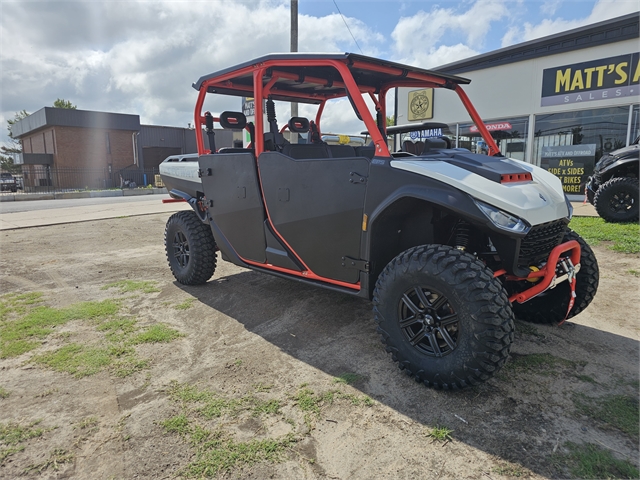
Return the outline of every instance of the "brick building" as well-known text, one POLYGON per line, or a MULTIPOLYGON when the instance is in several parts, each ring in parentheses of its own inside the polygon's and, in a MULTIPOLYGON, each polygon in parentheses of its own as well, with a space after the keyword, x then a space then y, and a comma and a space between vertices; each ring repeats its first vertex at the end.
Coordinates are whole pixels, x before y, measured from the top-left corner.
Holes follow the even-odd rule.
MULTIPOLYGON (((120 186, 123 179, 131 180, 140 185, 151 183, 161 161, 168 156, 196 152, 195 132, 188 128, 142 125, 138 115, 45 107, 12 125, 12 136, 21 141, 23 152, 16 162, 22 164, 25 187, 38 188, 111 188, 120 186)), ((233 145, 233 132, 226 130, 216 130, 216 142, 218 147, 233 145)))

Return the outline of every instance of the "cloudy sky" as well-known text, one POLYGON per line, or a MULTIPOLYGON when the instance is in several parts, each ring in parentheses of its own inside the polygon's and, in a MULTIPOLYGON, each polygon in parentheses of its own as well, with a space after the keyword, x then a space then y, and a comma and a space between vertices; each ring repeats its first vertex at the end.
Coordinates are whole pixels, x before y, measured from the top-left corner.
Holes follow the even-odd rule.
MULTIPOLYGON (((264 54, 289 50, 290 0, 125 1, 18 1, 0 0, 0 122, 2 126, 0 142, 6 141, 6 121, 23 108, 31 113, 61 98, 72 101, 80 109, 139 114, 143 124, 185 126, 192 121, 196 92, 190 85, 201 76, 264 54)), ((454 1, 396 0, 299 0, 299 50, 317 52, 350 51, 429 68, 503 47, 625 14, 638 10, 638 0, 458 0, 454 1)))

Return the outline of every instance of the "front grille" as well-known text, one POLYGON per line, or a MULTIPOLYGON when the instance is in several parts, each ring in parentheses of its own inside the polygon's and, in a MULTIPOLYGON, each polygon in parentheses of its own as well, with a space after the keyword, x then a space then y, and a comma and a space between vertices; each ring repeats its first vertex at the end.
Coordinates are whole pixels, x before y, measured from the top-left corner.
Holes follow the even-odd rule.
POLYGON ((555 221, 546 223, 532 227, 525 237, 521 240, 518 265, 528 266, 546 258, 552 249, 561 243, 566 231, 566 222, 562 220, 555 221))

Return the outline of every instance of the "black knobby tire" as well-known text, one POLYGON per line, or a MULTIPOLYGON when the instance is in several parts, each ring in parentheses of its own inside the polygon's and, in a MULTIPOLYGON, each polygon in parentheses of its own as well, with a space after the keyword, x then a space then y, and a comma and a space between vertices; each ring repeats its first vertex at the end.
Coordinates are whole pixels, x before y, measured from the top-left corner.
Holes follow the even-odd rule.
POLYGON ((522 304, 515 302, 513 308, 516 318, 535 323, 545 324, 562 322, 565 318, 572 318, 587 308, 595 296, 599 282, 599 270, 597 260, 592 250, 580 235, 568 229, 562 241, 577 240, 581 247, 580 270, 576 276, 576 296, 574 305, 567 317, 567 310, 569 306, 571 291, 570 285, 567 281, 522 304))
POLYGON ((377 280, 373 301, 375 318, 382 341, 399 368, 428 386, 444 389, 458 389, 481 383, 499 371, 507 359, 514 334, 513 312, 506 293, 499 281, 493 278, 493 272, 472 255, 448 246, 426 245, 409 249, 396 257, 388 264, 377 280))
POLYGON ((209 226, 202 222, 194 211, 181 211, 172 215, 167 221, 164 238, 167 259, 172 272, 177 281, 186 285, 194 285, 206 283, 214 273, 216 266, 216 244, 209 226))
POLYGON ((594 205, 600 217, 609 222, 633 222, 639 220, 639 183, 638 178, 626 177, 613 178, 601 185, 596 193, 594 200, 594 205))

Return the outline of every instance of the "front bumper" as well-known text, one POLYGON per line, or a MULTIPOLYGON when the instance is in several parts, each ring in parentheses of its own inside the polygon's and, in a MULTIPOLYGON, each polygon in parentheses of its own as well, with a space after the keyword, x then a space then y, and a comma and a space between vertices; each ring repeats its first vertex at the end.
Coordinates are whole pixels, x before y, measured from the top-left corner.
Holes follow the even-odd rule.
MULTIPOLYGON (((545 264, 540 270, 531 272, 525 277, 521 277, 510 275, 506 275, 506 281, 533 281, 537 282, 531 288, 514 294, 509 297, 510 302, 524 303, 549 289, 554 288, 559 284, 565 281, 571 282, 580 269, 580 261, 581 251, 580 244, 575 240, 571 240, 555 247, 551 251, 545 264), (568 252, 569 256, 565 256, 561 257, 561 255, 568 252)), ((506 270, 494 271, 494 277, 498 277, 506 274, 506 270)))

